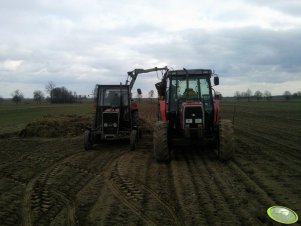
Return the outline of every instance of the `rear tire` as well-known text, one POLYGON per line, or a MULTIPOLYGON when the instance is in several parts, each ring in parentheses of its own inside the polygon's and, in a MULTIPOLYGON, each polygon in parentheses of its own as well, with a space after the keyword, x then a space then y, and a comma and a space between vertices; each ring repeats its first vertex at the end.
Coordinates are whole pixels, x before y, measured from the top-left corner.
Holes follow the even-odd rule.
POLYGON ((168 126, 167 122, 159 121, 155 123, 153 135, 154 155, 155 159, 159 162, 166 162, 170 161, 170 154, 168 144, 168 126))
POLYGON ((138 128, 139 126, 139 115, 137 110, 136 110, 132 112, 132 123, 133 127, 134 127, 138 128))
POLYGON ((130 136, 130 150, 135 150, 136 146, 137 136, 137 130, 132 130, 130 136))
POLYGON ((87 130, 84 132, 84 149, 87 151, 92 149, 92 144, 93 146, 91 139, 91 131, 87 130))
POLYGON ((218 154, 218 158, 223 161, 227 161, 233 158, 234 157, 235 149, 235 142, 234 133, 233 124, 231 120, 221 120, 219 124, 219 137, 218 154))

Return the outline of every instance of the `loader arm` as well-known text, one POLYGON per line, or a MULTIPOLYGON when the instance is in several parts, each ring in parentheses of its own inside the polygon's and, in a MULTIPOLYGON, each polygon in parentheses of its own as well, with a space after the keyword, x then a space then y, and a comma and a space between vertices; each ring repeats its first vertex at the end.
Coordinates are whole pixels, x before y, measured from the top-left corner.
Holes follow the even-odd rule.
POLYGON ((129 84, 130 91, 131 91, 137 78, 138 74, 147 73, 155 71, 159 71, 163 70, 167 71, 168 70, 167 66, 160 68, 156 67, 148 69, 135 69, 132 71, 128 72, 128 75, 125 85, 128 85, 129 84))

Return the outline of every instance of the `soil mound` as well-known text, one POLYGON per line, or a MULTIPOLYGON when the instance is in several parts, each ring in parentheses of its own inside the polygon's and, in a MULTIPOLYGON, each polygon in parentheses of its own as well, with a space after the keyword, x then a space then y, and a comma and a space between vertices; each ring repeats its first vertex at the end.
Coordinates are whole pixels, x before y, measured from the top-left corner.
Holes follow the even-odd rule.
POLYGON ((75 136, 82 135, 86 127, 90 126, 90 117, 86 116, 70 115, 59 115, 61 116, 45 115, 43 119, 28 124, 19 134, 20 137, 71 137, 75 136))
POLYGON ((151 123, 148 121, 142 118, 139 118, 140 127, 142 131, 142 132, 151 133, 153 132, 153 127, 152 123, 151 123))

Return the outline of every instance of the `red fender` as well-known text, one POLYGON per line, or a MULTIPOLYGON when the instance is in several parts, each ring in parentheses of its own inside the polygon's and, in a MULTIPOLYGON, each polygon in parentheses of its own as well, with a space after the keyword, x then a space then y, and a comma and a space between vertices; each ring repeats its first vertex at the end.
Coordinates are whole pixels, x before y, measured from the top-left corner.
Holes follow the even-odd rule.
POLYGON ((138 110, 138 106, 136 102, 135 101, 131 101, 131 106, 130 107, 131 111, 138 110))
POLYGON ((159 103, 161 118, 162 121, 166 121, 166 110, 167 106, 166 106, 167 104, 165 100, 160 100, 159 103))

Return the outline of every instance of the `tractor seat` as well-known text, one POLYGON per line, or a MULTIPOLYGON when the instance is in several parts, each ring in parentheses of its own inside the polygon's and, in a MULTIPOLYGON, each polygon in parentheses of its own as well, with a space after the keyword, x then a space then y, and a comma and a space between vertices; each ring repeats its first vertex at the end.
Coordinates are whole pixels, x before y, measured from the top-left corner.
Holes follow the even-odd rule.
POLYGON ((196 97, 197 95, 197 93, 191 88, 186 88, 183 94, 183 96, 192 97, 196 97))

